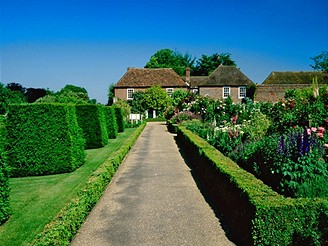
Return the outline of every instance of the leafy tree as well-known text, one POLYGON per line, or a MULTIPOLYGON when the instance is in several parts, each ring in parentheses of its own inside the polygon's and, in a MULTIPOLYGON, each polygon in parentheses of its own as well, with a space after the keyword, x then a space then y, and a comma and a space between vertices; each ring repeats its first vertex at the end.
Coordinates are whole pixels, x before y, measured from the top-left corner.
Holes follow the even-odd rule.
POLYGON ((177 51, 173 51, 169 49, 161 49, 154 54, 147 63, 145 67, 146 68, 172 68, 177 74, 181 76, 185 74, 185 71, 186 67, 193 67, 195 60, 192 56, 187 53, 183 54, 177 51))
POLYGON ((193 76, 207 76, 211 74, 219 65, 234 66, 236 66, 236 62, 231 59, 231 55, 229 53, 225 53, 217 54, 219 53, 215 53, 209 56, 203 54, 201 58, 197 60, 197 64, 191 72, 193 76))
POLYGON ((322 51, 322 53, 312 58, 310 58, 314 61, 314 65, 310 65, 314 70, 318 70, 326 72, 328 72, 328 51, 322 51))
POLYGON ((53 102, 60 103, 64 103, 83 104, 89 104, 89 103, 93 104, 97 103, 93 100, 90 100, 88 94, 87 90, 85 88, 72 85, 66 85, 66 86, 56 93, 44 96, 45 97, 40 98, 35 102, 40 103, 49 103, 53 102))
POLYGON ((175 90, 172 94, 171 96, 172 100, 172 102, 173 106, 177 106, 180 102, 188 96, 188 91, 179 89, 180 90, 175 90))
POLYGON ((26 88, 21 85, 22 84, 16 83, 8 83, 6 86, 9 90, 19 92, 24 95, 26 92, 26 88))
POLYGON ((127 102, 127 101, 120 99, 119 99, 113 104, 114 108, 121 108, 123 112, 123 117, 126 118, 128 117, 131 112, 131 107, 127 102))
POLYGON ((108 101, 107 105, 110 106, 114 103, 114 95, 115 97, 114 90, 114 84, 110 84, 108 91, 108 101))
POLYGON ((131 112, 133 113, 137 113, 142 114, 146 111, 145 98, 145 93, 143 92, 137 92, 133 93, 133 100, 131 100, 129 101, 131 106, 131 112))
POLYGON ((41 98, 51 93, 50 91, 42 88, 27 88, 25 93, 25 97, 26 97, 28 103, 32 103, 41 98))
POLYGON ((156 110, 157 114, 162 116, 165 110, 171 103, 171 99, 167 94, 161 87, 157 85, 158 86, 153 86, 149 88, 146 89, 145 94, 144 101, 145 99, 145 107, 148 109, 152 109, 156 110))
POLYGON ((26 100, 22 93, 18 91, 13 91, 4 86, 1 82, 0 85, 0 114, 5 114, 7 111, 8 105, 11 104, 15 103, 16 104, 21 103, 25 103, 26 101, 26 100))

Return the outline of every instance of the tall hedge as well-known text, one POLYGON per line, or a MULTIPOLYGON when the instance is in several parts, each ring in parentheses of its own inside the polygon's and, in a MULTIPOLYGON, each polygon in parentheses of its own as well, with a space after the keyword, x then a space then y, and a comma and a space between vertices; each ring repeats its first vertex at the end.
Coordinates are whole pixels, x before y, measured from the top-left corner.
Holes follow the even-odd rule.
POLYGON ((116 119, 115 112, 114 108, 111 106, 107 107, 105 107, 106 121, 108 137, 109 139, 113 139, 117 137, 118 131, 118 127, 116 119))
POLYGON ((114 108, 115 110, 115 114, 117 122, 118 128, 118 132, 124 132, 125 126, 123 112, 121 108, 114 108))
POLYGON ((9 179, 9 172, 4 154, 4 127, 1 121, 0 126, 0 225, 4 223, 9 217, 11 213, 9 197, 10 196, 9 179))
POLYGON ((100 105, 92 104, 88 104, 84 105, 76 105, 76 109, 78 122, 79 125, 82 129, 84 137, 86 141, 86 149, 99 148, 105 146, 108 142, 108 135, 107 131, 106 122, 105 111, 104 106, 100 105))
POLYGON ((82 136, 82 132, 78 125, 74 106, 59 104, 23 104, 19 105, 10 105, 6 123, 7 136, 6 145, 7 156, 10 169, 10 175, 13 177, 43 175, 48 174, 63 173, 73 171, 84 163, 85 157, 84 146, 85 142, 82 136))

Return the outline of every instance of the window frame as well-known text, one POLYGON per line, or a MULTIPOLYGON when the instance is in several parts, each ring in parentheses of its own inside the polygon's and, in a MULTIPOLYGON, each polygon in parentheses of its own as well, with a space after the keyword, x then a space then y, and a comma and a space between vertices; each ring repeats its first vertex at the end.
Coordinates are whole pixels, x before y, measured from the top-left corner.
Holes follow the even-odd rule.
POLYGON ((246 98, 247 89, 246 86, 239 86, 238 89, 238 98, 241 99, 246 98), (245 94, 243 95, 245 96, 241 96, 241 93, 245 94), (244 90, 242 93, 241 89, 245 89, 244 90))
POLYGON ((132 88, 127 88, 127 100, 133 100, 134 89, 132 88), (129 94, 131 94, 130 96, 129 98, 129 94))
POLYGON ((171 96, 173 94, 174 90, 174 88, 166 88, 166 91, 167 95, 171 96))
POLYGON ((231 94, 231 90, 230 86, 223 86, 223 92, 222 90, 223 95, 222 93, 223 98, 228 98, 231 94), (228 92, 224 91, 227 89, 228 89, 228 92), (228 96, 225 95, 228 94, 228 96))

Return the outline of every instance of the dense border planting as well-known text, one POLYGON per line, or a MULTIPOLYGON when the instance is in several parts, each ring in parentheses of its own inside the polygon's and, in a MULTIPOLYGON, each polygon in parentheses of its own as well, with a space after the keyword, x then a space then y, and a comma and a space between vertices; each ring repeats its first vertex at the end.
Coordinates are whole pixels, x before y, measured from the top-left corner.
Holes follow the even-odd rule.
POLYGON ((78 126, 74 106, 59 104, 23 104, 21 105, 10 105, 6 121, 6 153, 10 169, 10 173, 12 177, 41 175, 61 173, 73 171, 84 163, 85 154, 84 151, 84 140, 82 136, 81 130, 78 126))
POLYGON ((257 179, 251 174, 247 172, 202 139, 183 127, 179 126, 177 139, 180 146, 185 152, 191 167, 199 180, 204 191, 210 198, 214 206, 220 209, 226 222, 231 229, 236 241, 242 245, 324 245, 328 243, 328 200, 324 198, 318 199, 308 199, 302 198, 296 199, 284 197, 275 192, 261 181, 257 179))
POLYGON ((0 225, 6 221, 9 217, 11 213, 9 195, 10 197, 9 178, 9 172, 4 154, 4 135, 3 137, 4 132, 4 128, 2 124, 2 119, 1 117, 0 130, 0 225))
POLYGON ((82 128, 84 138, 86 139, 86 149, 98 148, 105 146, 108 142, 108 137, 106 119, 104 106, 100 105, 90 104, 85 105, 76 105, 76 112, 79 126, 82 128))
POLYGON ((48 224, 43 232, 37 236, 32 245, 69 245, 71 241, 90 211, 100 198, 115 172, 122 161, 135 142, 138 137, 146 125, 142 124, 116 153, 115 153, 102 165, 92 174, 88 181, 78 195, 78 197, 71 202, 58 214, 56 218, 48 224))

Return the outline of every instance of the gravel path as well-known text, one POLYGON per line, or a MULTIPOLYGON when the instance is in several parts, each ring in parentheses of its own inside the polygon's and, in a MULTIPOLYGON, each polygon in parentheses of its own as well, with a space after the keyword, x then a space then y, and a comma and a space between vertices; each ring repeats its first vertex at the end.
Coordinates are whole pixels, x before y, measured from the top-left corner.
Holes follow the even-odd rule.
POLYGON ((107 188, 103 196, 88 217, 85 223, 73 241, 71 245, 75 246, 94 245, 98 246, 105 245, 123 246, 134 245, 167 245, 171 246, 178 245, 204 245, 208 246, 215 245, 235 245, 227 237, 212 209, 206 202, 192 177, 190 170, 180 154, 174 139, 174 135, 169 133, 163 123, 147 123, 146 127, 113 178, 111 183, 107 188))

